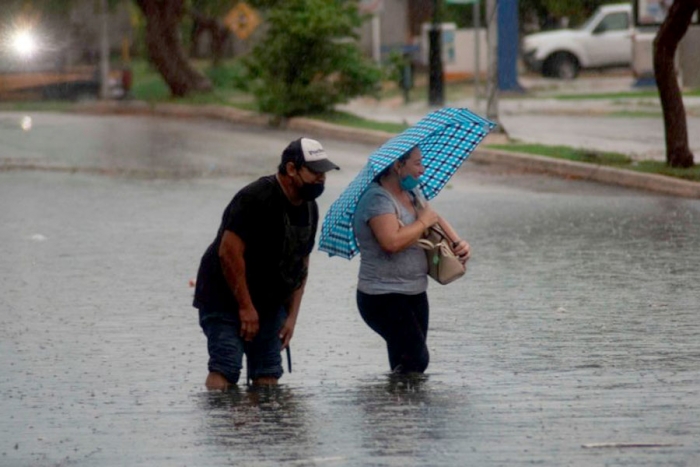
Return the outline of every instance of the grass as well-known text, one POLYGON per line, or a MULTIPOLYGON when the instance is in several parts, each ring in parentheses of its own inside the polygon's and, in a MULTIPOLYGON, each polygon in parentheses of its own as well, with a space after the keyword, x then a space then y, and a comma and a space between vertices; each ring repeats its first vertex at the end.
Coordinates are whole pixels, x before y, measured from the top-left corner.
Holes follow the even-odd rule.
POLYGON ((669 167, 665 162, 657 161, 640 161, 631 168, 634 170, 646 173, 651 173, 698 182, 700 182, 700 165, 696 165, 693 167, 686 169, 669 167))
POLYGON ((580 162, 614 166, 628 165, 632 163, 632 159, 624 154, 609 152, 600 152, 584 150, 565 146, 550 146, 538 144, 530 144, 515 143, 503 145, 488 145, 489 148, 522 153, 544 156, 580 162))
POLYGON ((389 132, 392 133, 399 133, 408 128, 408 124, 403 124, 387 122, 381 122, 365 119, 349 113, 337 111, 332 111, 319 114, 310 115, 307 117, 330 123, 340 125, 361 129, 365 129, 389 132))
POLYGON ((618 111, 607 114, 609 117, 624 118, 652 118, 663 119, 663 113, 659 111, 656 112, 652 111, 618 111))
POLYGON ((75 104, 69 101, 12 101, 8 102, 4 102, 0 103, 0 110, 5 111, 42 111, 65 112, 73 108, 75 104))
POLYGON ((194 105, 225 105, 248 110, 258 110, 252 98, 247 92, 240 89, 245 80, 244 73, 239 63, 235 61, 228 61, 217 67, 212 67, 209 62, 200 61, 195 63, 195 67, 209 78, 214 86, 214 91, 207 93, 198 93, 182 98, 172 98, 168 87, 160 74, 145 61, 141 60, 134 62, 132 66, 134 77, 134 84, 132 90, 132 94, 135 99, 151 103, 160 102, 167 102, 194 105))
MULTIPOLYGON (((623 100, 637 98, 659 98, 659 93, 655 88, 650 90, 645 90, 626 92, 597 93, 587 94, 564 94, 553 96, 557 99, 562 100, 594 100, 598 99, 613 100, 623 100)), ((700 96, 700 89, 694 89, 682 92, 683 96, 694 97, 700 96)))
POLYGON ((505 145, 487 145, 488 148, 556 158, 619 168, 641 172, 667 176, 696 182, 700 182, 700 164, 688 169, 668 167, 665 162, 648 160, 642 161, 634 161, 629 157, 623 154, 611 152, 599 152, 574 148, 565 146, 551 146, 536 144, 513 143, 505 145))

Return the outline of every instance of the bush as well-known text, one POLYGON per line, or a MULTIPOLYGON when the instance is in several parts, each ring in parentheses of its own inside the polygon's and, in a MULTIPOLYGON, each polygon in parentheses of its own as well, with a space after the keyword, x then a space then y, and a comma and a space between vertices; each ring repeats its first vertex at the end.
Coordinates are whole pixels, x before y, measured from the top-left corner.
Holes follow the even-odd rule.
POLYGON ((239 61, 231 61, 206 69, 206 75, 211 81, 215 88, 229 88, 238 89, 242 91, 249 91, 249 82, 248 71, 244 65, 239 61))
POLYGON ((266 37, 256 46, 247 62, 251 76, 256 78, 251 86, 261 111, 284 117, 323 112, 332 109, 335 104, 346 102, 352 97, 376 92, 381 78, 381 71, 362 55, 357 45, 356 29, 362 24, 355 2, 346 2, 323 0, 284 0, 269 10, 267 21, 269 27, 266 37))

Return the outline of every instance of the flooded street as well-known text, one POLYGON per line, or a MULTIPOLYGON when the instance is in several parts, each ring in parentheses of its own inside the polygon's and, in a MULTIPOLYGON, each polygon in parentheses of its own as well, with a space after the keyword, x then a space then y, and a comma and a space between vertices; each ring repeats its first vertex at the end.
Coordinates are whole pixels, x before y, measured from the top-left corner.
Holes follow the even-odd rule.
MULTIPOLYGON (((241 186, 276 169, 280 150, 298 134, 199 122, 154 119, 38 116, 32 133, 15 129, 13 115, 0 117, 0 159, 7 164, 41 163, 54 169, 0 171, 0 411, 0 466, 456 465, 491 466, 540 465, 694 466, 700 463, 700 201, 666 197, 591 183, 515 173, 467 163, 432 205, 470 241, 473 251, 466 277, 446 287, 431 283, 430 366, 423 378, 395 379, 389 375, 384 342, 363 323, 354 303, 358 263, 313 252, 308 284, 292 346, 293 373, 284 375, 279 388, 208 393, 204 389, 207 353, 188 282, 195 277, 201 255, 214 237, 224 206, 241 186)), ((319 205, 322 214, 356 173, 374 147, 319 139, 344 170, 330 175, 319 205)))

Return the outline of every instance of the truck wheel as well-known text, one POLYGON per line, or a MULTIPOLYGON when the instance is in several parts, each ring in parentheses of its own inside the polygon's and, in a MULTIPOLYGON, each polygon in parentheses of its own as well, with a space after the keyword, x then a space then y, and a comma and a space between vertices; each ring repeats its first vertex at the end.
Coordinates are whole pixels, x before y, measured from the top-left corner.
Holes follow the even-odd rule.
POLYGON ((577 77, 579 70, 579 65, 577 59, 572 55, 565 53, 557 53, 550 57, 545 64, 545 69, 548 75, 554 77, 565 80, 572 80, 577 77))

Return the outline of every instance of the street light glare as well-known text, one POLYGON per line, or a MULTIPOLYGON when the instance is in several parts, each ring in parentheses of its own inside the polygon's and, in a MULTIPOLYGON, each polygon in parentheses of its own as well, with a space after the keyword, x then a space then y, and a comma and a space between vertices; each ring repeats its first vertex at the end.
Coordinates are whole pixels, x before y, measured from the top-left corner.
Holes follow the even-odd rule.
POLYGON ((22 30, 15 33, 12 39, 12 45, 14 49, 17 54, 24 58, 28 58, 32 56, 37 48, 36 41, 34 37, 30 31, 26 30, 22 30))

